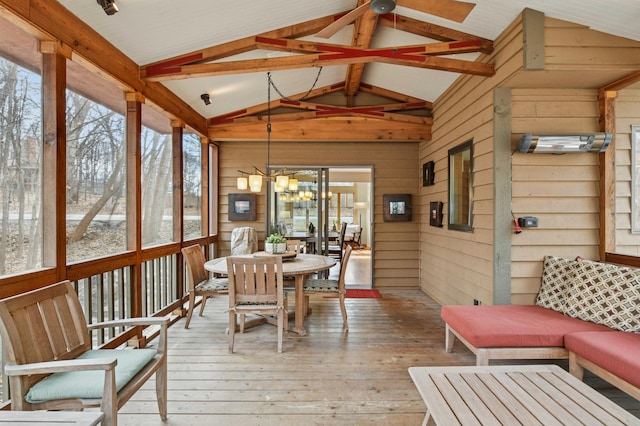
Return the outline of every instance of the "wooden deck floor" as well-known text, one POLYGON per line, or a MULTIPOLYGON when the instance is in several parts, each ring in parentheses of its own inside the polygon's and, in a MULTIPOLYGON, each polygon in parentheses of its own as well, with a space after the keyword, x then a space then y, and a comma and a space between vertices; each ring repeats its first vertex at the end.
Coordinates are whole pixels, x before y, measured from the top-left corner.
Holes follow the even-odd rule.
MULTIPOLYGON (((425 406, 407 371, 410 366, 445 365, 474 365, 474 356, 457 342, 453 354, 444 352, 444 326, 439 316, 440 306, 419 290, 382 291, 383 299, 347 299, 350 331, 344 334, 337 299, 312 299, 313 314, 306 319, 308 335, 303 338, 292 333, 285 337, 283 354, 276 353, 276 328, 266 324, 236 335, 235 354, 228 354, 226 298, 222 296, 209 301, 203 317, 194 316, 189 330, 184 329, 184 318, 169 330, 168 421, 162 422, 158 416, 153 381, 147 384, 120 410, 119 424, 124 426, 223 425, 421 425, 425 411, 425 406)), ((587 382, 636 415, 640 417, 640 402, 626 396, 597 378, 588 375, 587 382)))

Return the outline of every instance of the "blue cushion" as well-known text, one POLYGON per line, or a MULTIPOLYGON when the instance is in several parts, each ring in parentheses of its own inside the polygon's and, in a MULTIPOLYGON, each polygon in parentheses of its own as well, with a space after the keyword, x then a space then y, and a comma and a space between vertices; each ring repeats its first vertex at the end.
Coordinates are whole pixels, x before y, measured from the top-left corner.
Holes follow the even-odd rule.
MULTIPOLYGON (((52 374, 34 385, 25 396, 25 400, 30 403, 61 399, 76 398, 101 399, 104 387, 104 370, 99 370, 86 371, 66 372, 52 374)), ((81 355, 77 359, 117 358, 116 373, 116 391, 120 391, 137 373, 155 357, 158 352, 154 349, 126 349, 122 350, 90 350, 81 355)))

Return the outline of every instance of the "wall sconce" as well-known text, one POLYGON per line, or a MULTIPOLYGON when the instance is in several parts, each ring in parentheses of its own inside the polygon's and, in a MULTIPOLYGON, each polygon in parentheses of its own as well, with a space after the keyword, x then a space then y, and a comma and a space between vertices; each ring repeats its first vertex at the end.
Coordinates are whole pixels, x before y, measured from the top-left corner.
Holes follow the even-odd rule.
POLYGON ((211 99, 209 94, 208 93, 204 93, 200 96, 203 101, 205 105, 210 105, 211 103, 211 99))
POLYGON ((518 152, 523 153, 554 153, 558 154, 569 153, 596 152, 604 152, 609 145, 613 135, 609 133, 593 133, 591 134, 557 135, 550 135, 540 136, 529 134, 524 134, 521 138, 518 145, 518 152))
POLYGON ((97 0, 97 2, 103 9, 107 15, 114 15, 117 11, 118 13, 118 8, 114 0, 97 0))

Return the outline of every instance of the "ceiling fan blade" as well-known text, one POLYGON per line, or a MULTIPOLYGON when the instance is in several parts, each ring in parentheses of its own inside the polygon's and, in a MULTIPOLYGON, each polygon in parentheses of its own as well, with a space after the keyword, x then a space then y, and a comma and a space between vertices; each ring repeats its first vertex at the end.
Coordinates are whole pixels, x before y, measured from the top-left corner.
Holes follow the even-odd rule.
POLYGON ((366 2, 351 11, 335 21, 317 33, 316 32, 315 37, 324 38, 330 38, 336 33, 347 25, 351 24, 355 20, 366 12, 369 7, 370 3, 366 2))
POLYGON ((426 13, 437 16, 457 22, 463 22, 475 6, 475 4, 461 1, 451 0, 396 0, 399 6, 410 8, 426 13))

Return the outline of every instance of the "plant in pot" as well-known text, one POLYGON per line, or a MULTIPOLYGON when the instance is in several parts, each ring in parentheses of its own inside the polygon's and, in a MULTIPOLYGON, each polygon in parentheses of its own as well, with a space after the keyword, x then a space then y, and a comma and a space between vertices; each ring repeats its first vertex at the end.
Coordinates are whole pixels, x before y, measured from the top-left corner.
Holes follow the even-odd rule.
POLYGON ((287 246, 286 245, 286 238, 282 235, 275 233, 270 234, 265 240, 265 252, 272 254, 285 254, 287 246))

